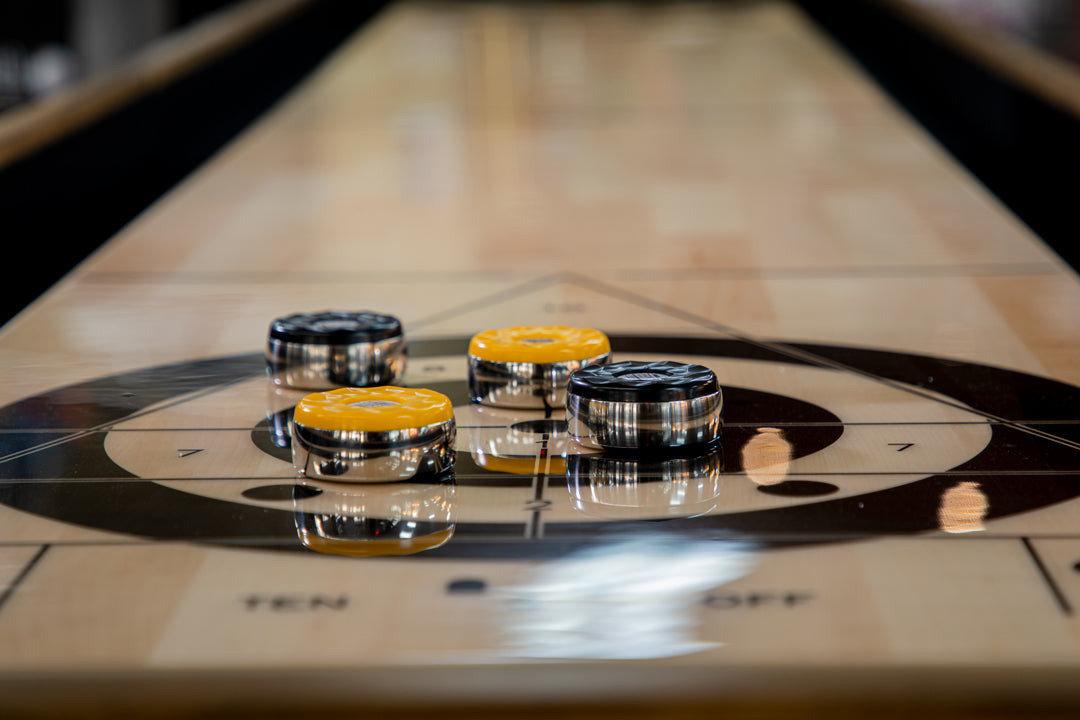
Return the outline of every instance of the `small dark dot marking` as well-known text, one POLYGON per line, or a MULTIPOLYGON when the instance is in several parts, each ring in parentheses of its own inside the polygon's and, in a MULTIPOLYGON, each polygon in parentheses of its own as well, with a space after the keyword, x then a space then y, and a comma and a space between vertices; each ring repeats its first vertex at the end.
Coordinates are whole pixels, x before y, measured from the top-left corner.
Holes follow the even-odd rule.
POLYGON ((1073 566, 1073 570, 1076 572, 1080 573, 1080 561, 1077 561, 1073 566))
POLYGON ((453 594, 480 594, 485 592, 487 587, 485 581, 478 579, 457 579, 446 584, 446 592, 453 594))
POLYGON ((511 425, 512 430, 525 433, 542 434, 557 434, 567 432, 568 424, 565 420, 544 419, 517 422, 511 425))
POLYGON ((801 497, 827 495, 839 491, 838 486, 824 482, 805 480, 786 480, 775 484, 757 486, 758 490, 767 494, 792 497, 801 497))
POLYGON ((248 488, 241 493, 244 497, 255 500, 270 501, 285 501, 310 497, 320 494, 321 490, 317 488, 302 485, 286 484, 280 484, 248 488))

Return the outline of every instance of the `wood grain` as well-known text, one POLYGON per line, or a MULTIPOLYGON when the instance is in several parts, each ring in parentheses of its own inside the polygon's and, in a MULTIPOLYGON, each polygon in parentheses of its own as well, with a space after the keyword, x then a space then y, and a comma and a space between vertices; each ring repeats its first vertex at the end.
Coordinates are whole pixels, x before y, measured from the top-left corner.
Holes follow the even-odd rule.
MULTIPOLYGON (((20 427, 0 428, 4 447, 30 458, 43 438, 98 438, 105 459, 72 453, 57 468, 28 461, 0 484, 42 499, 32 513, 0 507, 0 581, 18 576, 38 546, 51 547, 0 608, 0 710, 50 717, 79 706, 165 717, 307 715, 346 710, 436 711, 454 717, 557 712, 572 717, 857 717, 988 717, 1063 716, 1080 706, 1077 561, 1076 418, 1054 403, 1080 382, 1080 284, 1076 275, 785 1, 737 3, 536 5, 401 3, 374 19, 281 103, 0 331, 1 404, 74 383, 20 427), (675 555, 647 552, 613 532, 609 564, 590 565, 589 553, 505 559, 497 542, 481 557, 340 558, 282 545, 305 501, 280 494, 295 481, 290 463, 252 441, 288 399, 273 393, 258 364, 269 322, 280 314, 331 308, 375 309, 400 316, 414 347, 503 325, 563 323, 662 339, 636 356, 712 362, 730 392, 766 392, 826 409, 847 424, 839 440, 806 456, 784 458, 780 434, 801 424, 740 421, 738 403, 728 410, 729 431, 770 436, 726 454, 711 512, 750 522, 753 512, 790 511, 759 547, 732 530, 694 573, 679 574, 701 537, 680 535, 675 555), (79 408, 137 402, 150 384, 100 388, 97 377, 235 354, 252 358, 250 375, 92 423, 79 408), (1014 396, 1022 383, 980 386, 959 402, 943 386, 959 367, 981 378, 1021 372, 1059 382, 1039 398, 1014 396), (895 381, 844 364, 865 350, 935 357, 932 371, 895 381), (626 599, 619 584, 597 589, 613 568, 702 585, 690 594, 626 599), (193 502, 226 518, 256 511, 281 521, 244 536, 214 535, 181 509, 193 502), (112 526, 61 520, 60 493, 89 483, 112 526), (695 355, 677 346, 685 337, 750 349, 772 359, 695 355), (567 567, 593 595, 536 598, 567 567), (148 507, 120 502, 149 487, 170 491, 171 504, 148 507), (174 534, 124 532, 124 517, 155 517, 174 534), (1010 515, 997 506, 1046 491, 1059 495, 1010 515), (800 481, 830 496, 769 494, 783 481, 800 481), (1011 431, 992 467, 964 465, 1011 431), (882 515, 874 533, 859 523, 869 512, 882 515), (830 360, 827 345, 853 351, 830 360)), ((462 471, 454 499, 460 528, 505 519, 507 547, 605 511, 624 521, 655 512, 650 507, 589 507, 571 484, 522 474, 494 488, 472 467, 462 471)), ((464 384, 462 356, 413 353, 408 383, 464 384)), ((462 406, 461 457, 489 441, 483 414, 462 406)), ((327 483, 317 510, 375 502, 357 487, 327 483)))

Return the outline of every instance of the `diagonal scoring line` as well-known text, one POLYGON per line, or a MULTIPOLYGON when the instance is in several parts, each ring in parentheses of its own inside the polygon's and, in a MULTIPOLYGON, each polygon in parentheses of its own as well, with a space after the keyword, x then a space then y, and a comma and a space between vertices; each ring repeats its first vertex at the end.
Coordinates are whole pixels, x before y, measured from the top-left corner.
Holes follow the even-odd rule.
POLYGON ((194 394, 188 395, 149 409, 144 410, 86 429, 80 430, 56 439, 0 457, 0 464, 67 443, 104 430, 109 430, 115 425, 162 411, 214 393, 226 388, 246 381, 251 378, 240 378, 205 389, 194 394))
POLYGON ((636 294, 578 274, 567 273, 564 280, 594 291, 713 330, 740 341, 818 366, 853 374, 904 392, 941 404, 972 413, 1032 435, 1080 451, 1080 443, 1069 440, 1003 417, 934 395, 919 388, 873 374, 864 370, 780 343, 771 342, 757 339, 733 328, 681 309, 636 294))
POLYGON ((1064 615, 1071 616, 1074 612, 1071 604, 1042 559, 1032 543, 1030 537, 1024 536, 1021 541, 1024 547, 1058 606, 1064 615))
POLYGON ((495 303, 511 299, 532 291, 548 287, 570 278, 564 273, 554 273, 539 277, 524 283, 509 288, 418 319, 407 324, 410 329, 432 324, 460 314, 487 307, 495 303))
POLYGON ((38 564, 46 553, 51 548, 52 544, 43 544, 37 552, 3 591, 0 595, 0 609, 2 609, 15 593, 17 589, 38 564))

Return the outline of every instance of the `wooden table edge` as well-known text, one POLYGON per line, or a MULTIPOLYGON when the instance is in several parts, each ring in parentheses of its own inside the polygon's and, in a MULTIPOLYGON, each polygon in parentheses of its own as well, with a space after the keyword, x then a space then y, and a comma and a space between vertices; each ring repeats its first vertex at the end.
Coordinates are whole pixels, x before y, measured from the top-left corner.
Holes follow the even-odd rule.
POLYGON ((218 11, 184 29, 179 30, 152 43, 121 66, 91 77, 54 95, 11 109, 0 116, 0 169, 54 142, 105 115, 203 66, 270 28, 287 20, 315 0, 247 0, 237 5, 218 11))
POLYGON ((1026 44, 1003 34, 987 30, 976 31, 957 22, 942 12, 907 0, 873 0, 882 6, 933 35, 977 63, 1080 119, 1080 70, 1068 62, 1032 45, 1026 44))

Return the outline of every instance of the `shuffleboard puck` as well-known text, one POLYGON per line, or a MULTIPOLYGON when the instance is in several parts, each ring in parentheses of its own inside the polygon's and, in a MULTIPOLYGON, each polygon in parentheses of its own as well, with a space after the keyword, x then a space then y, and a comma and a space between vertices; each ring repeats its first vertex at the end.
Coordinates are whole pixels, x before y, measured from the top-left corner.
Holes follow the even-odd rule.
POLYGON ((293 419, 293 465, 301 477, 348 482, 391 482, 438 475, 453 467, 456 429, 451 401, 446 396, 431 390, 385 386, 372 388, 346 388, 310 394, 297 404, 293 419))
POLYGON ((607 337, 596 329, 555 326, 517 326, 480 332, 471 339, 469 350, 469 394, 473 402, 496 407, 532 409, 541 409, 564 406, 566 383, 573 372, 588 366, 607 363, 610 358, 610 345, 607 337))
POLYGON ((275 319, 269 327, 266 355, 269 373, 276 385, 313 390, 331 389, 344 386, 361 387, 393 384, 403 376, 405 368, 406 344, 401 322, 394 316, 366 311, 324 311, 311 313, 299 313, 275 319))
POLYGON ((587 367, 572 374, 568 384, 566 404, 570 435, 584 447, 637 450, 660 450, 708 445, 718 440, 721 425, 722 393, 714 372, 703 366, 666 361, 656 362, 625 361, 608 365, 587 367))

